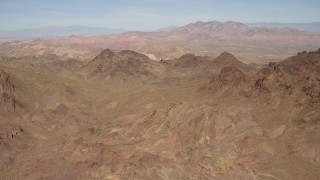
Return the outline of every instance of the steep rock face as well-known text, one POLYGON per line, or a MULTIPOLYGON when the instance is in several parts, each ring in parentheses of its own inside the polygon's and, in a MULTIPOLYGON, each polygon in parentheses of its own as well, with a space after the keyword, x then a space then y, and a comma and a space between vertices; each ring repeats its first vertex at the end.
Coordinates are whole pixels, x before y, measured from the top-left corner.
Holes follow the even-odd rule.
POLYGON ((0 69, 0 112, 12 112, 16 110, 16 101, 14 97, 15 87, 11 82, 9 74, 0 69))
POLYGON ((157 63, 151 60, 146 56, 133 51, 126 50, 118 52, 113 52, 108 49, 104 50, 83 68, 88 73, 88 77, 96 77, 100 76, 109 78, 120 77, 156 77, 152 70, 154 69, 157 63))

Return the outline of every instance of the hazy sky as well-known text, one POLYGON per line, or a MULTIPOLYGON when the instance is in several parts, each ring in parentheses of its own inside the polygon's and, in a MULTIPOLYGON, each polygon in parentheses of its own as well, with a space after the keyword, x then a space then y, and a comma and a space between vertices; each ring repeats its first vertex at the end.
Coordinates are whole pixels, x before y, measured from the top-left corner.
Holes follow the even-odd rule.
POLYGON ((242 22, 320 22, 320 0, 0 0, 0 31, 39 27, 55 26, 78 25, 94 26, 116 28, 120 28, 128 30, 151 30, 172 25, 180 26, 197 21, 211 21, 215 20, 220 21, 226 21, 230 20, 242 22))

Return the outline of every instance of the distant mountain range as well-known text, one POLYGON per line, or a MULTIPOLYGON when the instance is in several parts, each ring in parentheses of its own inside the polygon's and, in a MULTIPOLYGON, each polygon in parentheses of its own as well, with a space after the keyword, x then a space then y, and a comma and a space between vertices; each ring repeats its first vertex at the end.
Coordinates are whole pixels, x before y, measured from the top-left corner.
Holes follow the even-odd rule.
POLYGON ((43 54, 50 54, 63 55, 69 58, 87 59, 103 49, 109 48, 115 50, 125 50, 123 49, 135 50, 146 55, 155 60, 168 59, 177 58, 186 53, 194 53, 200 55, 214 55, 219 54, 225 51, 232 51, 239 59, 249 63, 253 62, 264 63, 272 61, 279 61, 286 57, 295 55, 297 51, 317 49, 320 47, 320 33, 308 32, 291 28, 269 27, 258 26, 252 27, 242 23, 232 21, 222 22, 213 21, 207 22, 198 21, 181 27, 170 27, 151 32, 134 31, 121 33, 121 30, 113 34, 105 29, 99 30, 87 28, 88 31, 81 30, 82 28, 78 26, 69 29, 65 27, 62 31, 57 30, 60 34, 54 32, 49 29, 40 31, 28 30, 17 32, 13 38, 26 37, 40 37, 40 39, 34 41, 21 43, 5 43, 1 45, 0 52, 1 56, 15 57, 19 56, 39 56, 39 48, 43 54), (83 35, 95 35, 85 37, 83 35), (75 52, 70 50, 75 48, 75 52), (78 52, 86 52, 83 54, 78 52), (108 34, 102 32, 109 32, 108 34))
POLYGON ((290 28, 302 31, 311 32, 313 32, 320 33, 320 22, 306 23, 265 23, 261 22, 263 23, 247 23, 245 24, 251 27, 259 27, 276 28, 290 28))
POLYGON ((59 37, 63 37, 72 35, 89 36, 97 35, 110 34, 117 34, 125 32, 126 30, 121 29, 117 29, 98 27, 83 26, 77 25, 73 25, 75 26, 56 26, 40 28, 24 29, 12 31, 2 32, 0 32, 0 43, 2 42, 20 40, 28 40, 38 38, 59 37))
MULTIPOLYGON (((126 32, 128 30, 111 28, 97 27, 84 26, 78 25, 72 26, 56 26, 40 28, 24 29, 12 31, 0 31, 0 43, 9 41, 30 40, 38 38, 47 38, 64 37, 73 35, 86 36, 102 35, 119 34, 126 32)), ((259 28, 259 31, 264 30, 271 28, 275 28, 286 29, 292 29, 309 32, 316 33, 320 33, 320 22, 308 23, 248 23, 244 24, 231 21, 222 24, 216 21, 206 22, 199 21, 182 27, 172 26, 161 28, 154 32, 166 32, 173 31, 179 29, 183 29, 190 28, 190 26, 201 26, 202 31, 209 31, 207 30, 225 32, 235 33, 233 32, 242 33, 253 33, 247 31, 248 27, 255 28, 259 28)), ((191 31, 200 31, 193 28, 191 31)))
POLYGON ((177 31, 187 32, 194 35, 206 34, 222 36, 222 35, 235 36, 240 37, 238 36, 243 36, 248 37, 246 36, 263 35, 287 34, 289 33, 291 34, 302 33, 301 31, 291 28, 285 27, 281 28, 263 27, 264 26, 251 27, 245 24, 238 22, 230 21, 224 22, 212 21, 208 22, 198 21, 199 22, 192 23, 182 27, 174 29, 173 31, 179 32, 177 31))

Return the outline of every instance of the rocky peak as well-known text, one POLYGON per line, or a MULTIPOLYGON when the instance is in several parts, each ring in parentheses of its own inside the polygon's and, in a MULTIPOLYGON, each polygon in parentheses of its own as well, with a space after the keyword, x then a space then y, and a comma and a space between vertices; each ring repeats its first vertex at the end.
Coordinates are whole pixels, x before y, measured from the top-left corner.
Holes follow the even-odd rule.
POLYGON ((226 59, 237 60, 235 56, 234 56, 230 53, 226 51, 225 51, 219 55, 216 59, 216 60, 219 59, 226 59))
POLYGON ((193 54, 185 54, 183 55, 178 59, 184 60, 185 59, 193 59, 197 57, 193 54))
POLYGON ((183 55, 178 59, 181 63, 181 61, 188 62, 192 62, 197 61, 197 56, 196 56, 193 54, 186 54, 184 55, 183 55))
POLYGON ((94 77, 98 76, 108 78, 117 76, 122 78, 127 77, 148 76, 152 74, 148 69, 151 63, 149 58, 146 56, 137 52, 129 50, 123 50, 119 52, 114 52, 108 49, 103 51, 84 67, 89 73, 88 76, 90 77, 94 77))
POLYGON ((97 56, 92 60, 94 61, 98 61, 100 59, 109 59, 113 57, 114 55, 115 57, 115 53, 109 49, 106 49, 104 50, 97 56))
POLYGON ((214 61, 217 65, 222 66, 235 65, 240 66, 244 66, 245 64, 240 61, 234 56, 230 53, 228 52, 224 52, 222 53, 217 57, 216 57, 214 61))
POLYGON ((185 67, 189 67, 197 65, 199 60, 194 54, 184 54, 186 55, 182 55, 179 59, 178 58, 175 64, 175 66, 185 67))
POLYGON ((109 56, 113 56, 114 54, 114 52, 109 49, 107 49, 103 50, 100 54, 100 55, 109 56))

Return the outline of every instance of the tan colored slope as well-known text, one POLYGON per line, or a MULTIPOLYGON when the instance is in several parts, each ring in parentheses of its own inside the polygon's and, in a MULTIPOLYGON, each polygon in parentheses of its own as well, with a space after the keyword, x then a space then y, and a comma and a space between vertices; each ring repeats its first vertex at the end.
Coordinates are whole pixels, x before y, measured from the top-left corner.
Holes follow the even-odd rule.
POLYGON ((40 40, 33 40, 35 41, 15 42, 7 43, 0 45, 0 56, 7 57, 35 57, 35 58, 52 55, 59 56, 60 60, 75 59, 82 61, 86 61, 94 57, 94 56, 96 52, 88 50, 82 49, 63 46, 57 46, 49 43, 43 42, 40 40))

